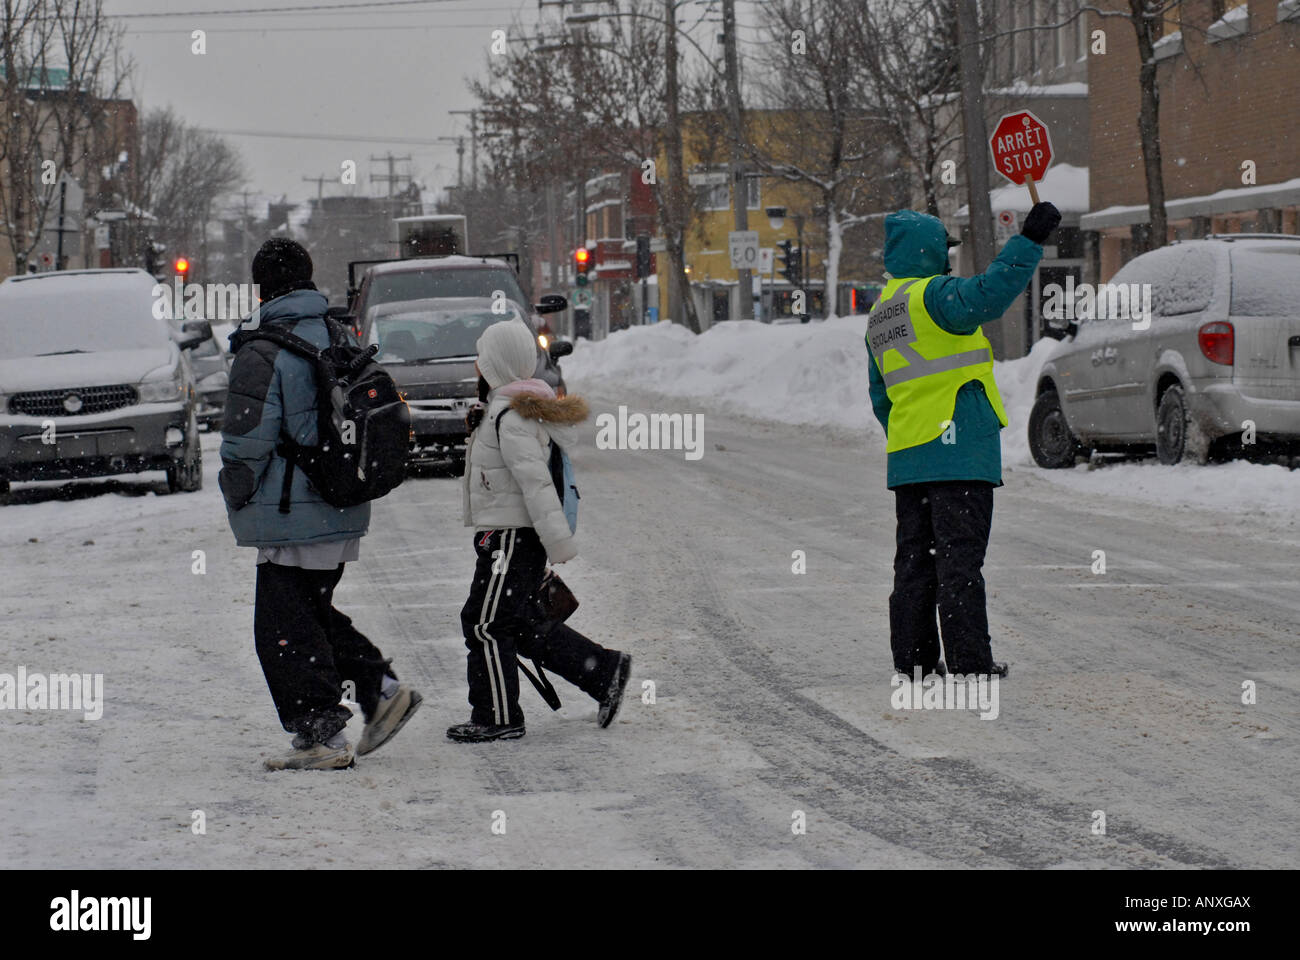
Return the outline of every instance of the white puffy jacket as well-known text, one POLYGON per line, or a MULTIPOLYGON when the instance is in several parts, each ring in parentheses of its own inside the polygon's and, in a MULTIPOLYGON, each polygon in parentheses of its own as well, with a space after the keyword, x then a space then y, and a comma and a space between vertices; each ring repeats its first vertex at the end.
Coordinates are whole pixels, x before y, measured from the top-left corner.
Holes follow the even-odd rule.
POLYGON ((465 525, 480 530, 534 527, 552 563, 562 563, 577 556, 577 546, 549 471, 549 444, 552 440, 568 451, 579 441, 579 425, 589 417, 586 401, 576 395, 557 398, 527 388, 528 381, 516 382, 491 392, 484 417, 468 442, 463 490, 465 525), (500 415, 499 440, 496 426, 500 415))

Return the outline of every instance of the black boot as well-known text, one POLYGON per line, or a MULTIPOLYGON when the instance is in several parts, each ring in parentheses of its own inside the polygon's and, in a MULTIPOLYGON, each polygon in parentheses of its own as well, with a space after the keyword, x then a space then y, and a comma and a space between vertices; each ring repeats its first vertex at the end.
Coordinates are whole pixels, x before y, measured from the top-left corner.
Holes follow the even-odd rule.
POLYGON ((484 724, 469 722, 448 727, 446 734, 449 739, 456 742, 469 743, 516 739, 522 738, 525 734, 525 726, 522 722, 515 724, 484 724))

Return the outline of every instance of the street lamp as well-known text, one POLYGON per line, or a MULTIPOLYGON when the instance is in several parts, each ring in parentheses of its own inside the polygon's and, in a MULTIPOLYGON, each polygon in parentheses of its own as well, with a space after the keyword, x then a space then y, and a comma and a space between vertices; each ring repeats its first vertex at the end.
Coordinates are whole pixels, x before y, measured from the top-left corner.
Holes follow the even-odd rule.
POLYGON ((787 211, 785 207, 778 207, 775 206, 764 209, 773 230, 780 230, 783 226, 787 211))

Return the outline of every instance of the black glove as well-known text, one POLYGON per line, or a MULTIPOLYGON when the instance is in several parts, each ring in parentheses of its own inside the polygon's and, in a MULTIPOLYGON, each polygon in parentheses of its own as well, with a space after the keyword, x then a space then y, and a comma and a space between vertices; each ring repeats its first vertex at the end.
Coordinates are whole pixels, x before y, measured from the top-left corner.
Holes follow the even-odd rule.
POLYGON ((1039 202, 1033 206, 1026 218, 1021 233, 1030 240, 1040 245, 1044 244, 1052 232, 1059 224, 1061 220, 1061 213, 1051 202, 1039 202))
POLYGON ((473 433, 477 428, 483 419, 485 412, 485 406, 477 404, 468 409, 465 420, 468 432, 473 433))

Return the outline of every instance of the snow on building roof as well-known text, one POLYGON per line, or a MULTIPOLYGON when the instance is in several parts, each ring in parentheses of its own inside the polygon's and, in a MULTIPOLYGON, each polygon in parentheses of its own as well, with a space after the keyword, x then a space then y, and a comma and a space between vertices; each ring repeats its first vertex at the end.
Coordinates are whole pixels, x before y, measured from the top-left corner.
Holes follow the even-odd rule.
POLYGON ((1018 80, 1007 87, 986 90, 987 94, 997 96, 1047 96, 1070 97, 1088 97, 1089 88, 1087 82, 1072 82, 1044 85, 1031 85, 1022 80, 1018 80))
MULTIPOLYGON (((1257 209, 1261 207, 1280 207, 1300 205, 1300 177, 1283 182, 1225 189, 1212 194, 1167 200, 1166 207, 1168 218, 1172 220, 1257 209)), ((1149 216, 1148 205, 1114 206, 1086 213, 1080 224, 1081 228, 1093 230, 1146 222, 1149 216)))
MULTIPOLYGON (((1064 214, 1087 212, 1089 204, 1089 168, 1062 163, 1049 167, 1043 180, 1037 184, 1040 198, 1051 202, 1064 214)), ((1026 214, 1033 204, 1027 187, 1008 183, 989 191, 991 205, 994 212, 1005 210, 1026 214)), ((953 219, 964 224, 970 219, 968 205, 962 205, 953 219)))

